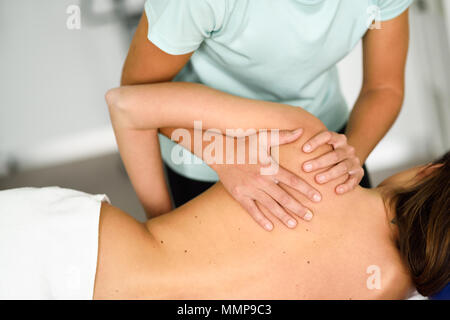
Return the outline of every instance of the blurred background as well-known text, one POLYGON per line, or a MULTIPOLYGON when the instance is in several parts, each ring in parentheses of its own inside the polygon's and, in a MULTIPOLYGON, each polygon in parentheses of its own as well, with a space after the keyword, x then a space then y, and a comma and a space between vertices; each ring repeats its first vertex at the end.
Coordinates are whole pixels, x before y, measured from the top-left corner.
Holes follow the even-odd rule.
MULTIPOLYGON (((26 186, 58 186, 76 189, 91 193, 107 193, 115 205, 132 214, 139 220, 144 220, 144 213, 135 195, 120 161, 103 94, 109 89, 119 85, 121 70, 131 39, 143 9, 143 0, 0 0, 0 37, 2 44, 0 58, 0 190, 26 186), (80 28, 67 26, 67 20, 76 10, 78 5, 81 15, 80 28)), ((411 9, 411 41, 407 72, 405 104, 401 114, 393 128, 368 159, 367 164, 374 186, 396 171, 435 159, 450 148, 450 0, 417 0, 411 9)), ((362 65, 361 44, 339 65, 343 91, 350 107, 356 99, 362 82, 362 65)))

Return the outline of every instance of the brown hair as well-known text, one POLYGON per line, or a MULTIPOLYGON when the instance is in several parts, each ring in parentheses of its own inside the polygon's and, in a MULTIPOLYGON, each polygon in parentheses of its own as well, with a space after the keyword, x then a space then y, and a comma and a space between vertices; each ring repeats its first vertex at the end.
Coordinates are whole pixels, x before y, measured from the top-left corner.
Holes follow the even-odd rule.
POLYGON ((441 165, 428 176, 412 187, 401 189, 397 189, 391 192, 388 199, 388 205, 395 210, 396 217, 393 222, 398 226, 398 235, 397 244, 401 254, 408 268, 413 281, 419 293, 425 296, 429 296, 438 292, 448 284, 450 277, 450 152, 432 165, 441 165))

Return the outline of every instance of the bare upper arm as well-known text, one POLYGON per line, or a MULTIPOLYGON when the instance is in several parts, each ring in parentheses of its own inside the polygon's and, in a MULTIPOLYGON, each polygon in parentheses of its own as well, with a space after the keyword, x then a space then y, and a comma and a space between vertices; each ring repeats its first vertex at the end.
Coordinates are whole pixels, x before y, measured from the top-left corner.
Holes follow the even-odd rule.
POLYGON ((390 88, 403 94, 404 86, 405 69, 409 44, 409 15, 407 9, 403 14, 394 19, 383 22, 380 29, 369 30, 366 34, 363 39, 364 73, 363 86, 363 90, 386 88, 390 88))
POLYGON ((190 58, 192 53, 181 55, 171 55, 163 51, 147 39, 148 27, 147 17, 144 11, 130 46, 128 54, 123 68, 121 82, 122 85, 128 85, 150 83, 164 82, 172 80, 176 75, 183 68, 190 58))

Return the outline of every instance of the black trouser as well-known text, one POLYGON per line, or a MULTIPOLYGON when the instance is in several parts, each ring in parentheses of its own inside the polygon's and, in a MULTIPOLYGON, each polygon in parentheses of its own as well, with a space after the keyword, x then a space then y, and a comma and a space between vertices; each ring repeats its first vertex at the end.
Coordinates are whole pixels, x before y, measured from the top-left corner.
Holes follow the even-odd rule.
MULTIPOLYGON (((214 183, 204 182, 190 179, 180 175, 165 165, 166 170, 169 184, 173 200, 176 207, 180 206, 199 195, 206 190, 211 187, 214 183)), ((367 167, 363 166, 365 174, 360 184, 362 187, 369 188, 371 187, 370 179, 368 174, 367 167)), ((344 133, 346 126, 344 126, 338 133, 344 133)))

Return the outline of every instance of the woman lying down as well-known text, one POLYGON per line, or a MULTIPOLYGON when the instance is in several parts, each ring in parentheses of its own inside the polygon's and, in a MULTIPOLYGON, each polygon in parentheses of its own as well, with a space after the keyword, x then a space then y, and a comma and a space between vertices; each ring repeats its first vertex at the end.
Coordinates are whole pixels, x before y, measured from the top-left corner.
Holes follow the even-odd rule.
MULTIPOLYGON (((141 224, 126 213, 108 203, 105 197, 55 187, 38 189, 29 188, 0 191, 0 298, 153 299, 405 299, 415 287, 423 295, 432 295, 449 283, 450 267, 449 233, 450 193, 450 160, 448 155, 432 164, 407 170, 391 177, 374 189, 357 188, 348 194, 337 196, 333 189, 341 181, 317 187, 324 199, 319 203, 314 203, 287 186, 281 186, 313 211, 314 215, 310 222, 300 218, 296 229, 289 229, 275 221, 273 230, 269 233, 259 226, 219 183, 182 207, 141 224)), ((201 85, 184 83, 169 83, 115 88, 106 95, 115 130, 139 130, 169 127, 192 128, 194 120, 202 119, 204 129, 260 128, 288 130, 283 139, 294 141, 279 147, 279 164, 293 172, 300 172, 300 163, 330 151, 326 145, 311 154, 300 153, 300 146, 312 136, 325 129, 320 121, 302 109, 273 103, 263 103, 236 97, 230 98, 201 85)), ((313 183, 313 175, 301 173, 307 182, 313 183)))

